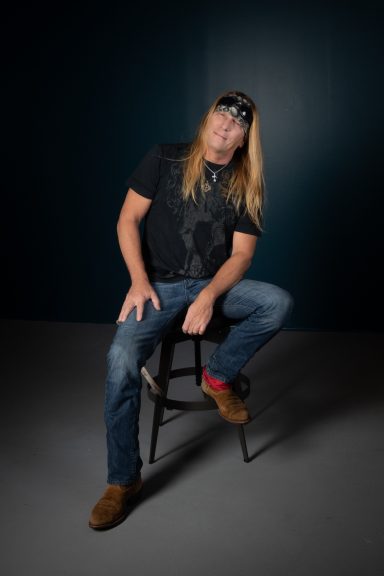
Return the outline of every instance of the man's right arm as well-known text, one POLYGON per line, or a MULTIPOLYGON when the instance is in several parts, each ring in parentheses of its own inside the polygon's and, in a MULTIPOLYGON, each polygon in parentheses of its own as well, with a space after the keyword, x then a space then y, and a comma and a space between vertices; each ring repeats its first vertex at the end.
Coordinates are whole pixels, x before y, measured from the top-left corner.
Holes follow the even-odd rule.
POLYGON ((136 193, 133 189, 129 189, 121 211, 117 225, 117 231, 120 248, 131 278, 131 286, 128 292, 119 315, 117 322, 124 322, 133 309, 136 308, 136 318, 139 322, 142 318, 145 302, 150 299, 155 309, 160 310, 160 303, 157 295, 150 283, 146 272, 142 254, 140 232, 139 227, 141 221, 149 210, 152 200, 144 197, 136 193))

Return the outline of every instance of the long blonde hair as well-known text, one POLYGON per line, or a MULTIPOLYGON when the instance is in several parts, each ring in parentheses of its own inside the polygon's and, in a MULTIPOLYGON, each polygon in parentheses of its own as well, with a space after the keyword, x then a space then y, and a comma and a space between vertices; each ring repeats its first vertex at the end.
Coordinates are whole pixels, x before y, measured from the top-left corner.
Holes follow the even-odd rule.
POLYGON ((230 95, 238 95, 248 100, 251 105, 253 120, 245 136, 245 141, 242 147, 236 149, 234 156, 234 169, 226 191, 226 198, 233 203, 238 212, 244 204, 246 211, 253 222, 261 229, 264 191, 263 164, 259 124, 259 115, 255 104, 248 96, 238 91, 229 91, 218 97, 203 117, 199 125, 184 165, 183 188, 183 199, 193 198, 196 203, 196 195, 197 187, 204 189, 205 174, 203 156, 206 151, 205 132, 208 121, 215 111, 221 98, 230 95))

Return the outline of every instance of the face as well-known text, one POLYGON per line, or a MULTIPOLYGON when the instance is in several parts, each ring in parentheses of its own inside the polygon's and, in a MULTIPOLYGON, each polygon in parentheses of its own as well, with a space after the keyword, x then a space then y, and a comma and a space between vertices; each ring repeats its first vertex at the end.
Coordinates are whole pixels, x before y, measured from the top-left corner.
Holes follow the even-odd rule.
POLYGON ((209 156, 219 158, 225 161, 229 161, 237 148, 242 146, 244 142, 244 130, 236 119, 228 112, 214 112, 207 122, 206 129, 206 138, 207 150, 206 157, 209 161, 209 156))

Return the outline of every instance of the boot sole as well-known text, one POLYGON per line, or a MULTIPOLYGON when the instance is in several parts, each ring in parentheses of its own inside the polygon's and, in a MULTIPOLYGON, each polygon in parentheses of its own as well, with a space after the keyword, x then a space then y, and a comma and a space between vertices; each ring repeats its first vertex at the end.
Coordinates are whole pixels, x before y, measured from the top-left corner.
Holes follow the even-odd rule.
POLYGON ((251 420, 250 416, 248 419, 242 421, 238 420, 232 420, 227 417, 226 417, 218 410, 219 415, 225 420, 233 424, 236 424, 241 425, 249 423, 251 420))

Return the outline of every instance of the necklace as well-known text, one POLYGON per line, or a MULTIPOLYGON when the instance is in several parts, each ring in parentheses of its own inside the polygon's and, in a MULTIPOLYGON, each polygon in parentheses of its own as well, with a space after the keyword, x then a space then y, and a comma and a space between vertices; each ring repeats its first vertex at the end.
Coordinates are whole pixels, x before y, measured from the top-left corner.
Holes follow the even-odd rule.
POLYGON ((223 166, 218 170, 214 171, 206 164, 205 160, 203 160, 203 162, 205 166, 212 174, 212 178, 214 182, 217 182, 217 174, 227 166, 228 166, 229 162, 223 166))

